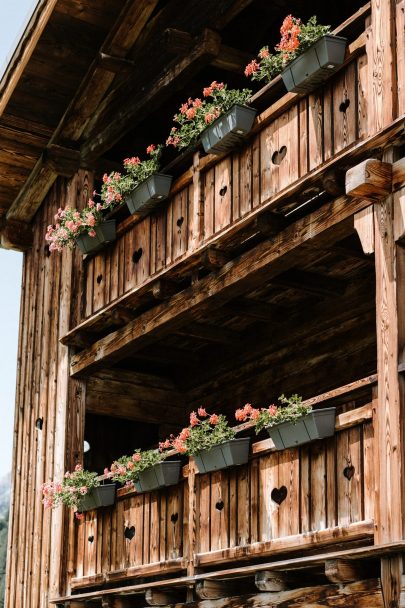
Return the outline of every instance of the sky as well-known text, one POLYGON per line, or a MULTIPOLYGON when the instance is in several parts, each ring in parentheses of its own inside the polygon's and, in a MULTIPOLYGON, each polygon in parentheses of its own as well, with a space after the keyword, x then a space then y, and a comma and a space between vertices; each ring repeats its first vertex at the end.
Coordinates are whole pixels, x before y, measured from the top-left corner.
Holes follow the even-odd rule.
MULTIPOLYGON (((11 467, 16 369, 21 276, 22 254, 0 249, 0 319, 1 323, 0 338, 0 478, 10 471, 11 467)), ((22 33, 28 18, 36 4, 33 0, 16 0, 12 2, 0 0, 0 73, 2 74, 22 33)), ((5 180, 6 176, 0 175, 1 181, 5 180)))

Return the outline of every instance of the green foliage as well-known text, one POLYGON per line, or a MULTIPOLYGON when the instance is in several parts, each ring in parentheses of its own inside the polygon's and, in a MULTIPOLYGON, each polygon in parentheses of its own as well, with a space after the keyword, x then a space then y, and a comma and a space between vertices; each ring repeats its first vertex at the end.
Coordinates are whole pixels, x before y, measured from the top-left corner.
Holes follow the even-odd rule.
POLYGON ((281 406, 271 405, 267 408, 254 409, 250 403, 246 404, 243 408, 236 410, 235 417, 238 421, 243 422, 247 420, 251 420, 255 422, 255 429, 257 434, 265 428, 272 427, 284 422, 295 422, 299 419, 309 414, 312 410, 312 406, 302 403, 302 397, 296 394, 288 398, 283 394, 278 398, 281 406))
POLYGON ((132 456, 122 456, 111 465, 111 473, 108 475, 115 481, 117 481, 126 486, 131 486, 138 480, 140 472, 157 464, 166 458, 165 453, 155 449, 143 451, 137 449, 132 456))
POLYGON ((312 16, 305 25, 300 20, 289 14, 284 20, 280 30, 281 36, 280 43, 276 45, 275 49, 276 53, 270 53, 268 46, 263 47, 258 54, 258 58, 251 61, 245 68, 245 75, 249 77, 253 80, 264 80, 269 82, 278 74, 294 59, 304 52, 321 37, 330 32, 330 26, 318 25, 316 16, 312 16))
POLYGON ((211 448, 235 437, 235 432, 233 428, 229 427, 227 419, 224 415, 208 414, 204 408, 198 408, 198 417, 195 411, 190 414, 190 426, 183 429, 177 437, 172 436, 167 440, 159 445, 161 449, 172 447, 180 453, 193 456, 199 454, 202 450, 206 450, 211 448))
POLYGON ((88 494, 94 488, 98 487, 100 484, 97 473, 84 470, 80 465, 76 465, 74 473, 66 472, 62 482, 56 481, 51 481, 43 484, 42 488, 43 496, 43 503, 46 508, 53 508, 63 504, 69 507, 73 507, 78 508, 82 498, 88 494))

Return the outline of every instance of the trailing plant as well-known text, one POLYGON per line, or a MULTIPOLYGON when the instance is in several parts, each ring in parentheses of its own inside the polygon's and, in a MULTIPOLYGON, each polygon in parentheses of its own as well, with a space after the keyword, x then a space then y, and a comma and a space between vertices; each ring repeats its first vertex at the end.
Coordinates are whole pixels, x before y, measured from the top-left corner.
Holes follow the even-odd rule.
POLYGON ((94 191, 86 206, 81 212, 68 206, 64 209, 59 208, 54 218, 56 224, 48 226, 45 238, 49 243, 50 251, 62 251, 64 247, 73 248, 77 238, 82 234, 86 234, 91 237, 96 237, 95 227, 104 221, 107 213, 112 211, 123 203, 126 195, 148 177, 159 170, 160 158, 163 146, 156 146, 152 144, 146 150, 149 157, 145 160, 141 161, 139 157, 126 158, 123 162, 126 173, 115 172, 103 175, 100 193, 94 191))
POLYGON ((268 46, 263 47, 258 54, 258 58, 251 61, 245 68, 245 75, 253 80, 265 80, 269 82, 279 73, 283 70, 286 65, 309 48, 313 43, 326 34, 330 32, 331 27, 318 24, 316 16, 312 16, 305 25, 299 18, 289 15, 284 20, 280 29, 281 36, 281 40, 275 47, 276 53, 270 53, 268 46))
POLYGON ((179 149, 186 148, 196 143, 202 131, 216 119, 220 116, 225 113, 235 104, 245 105, 249 103, 252 91, 248 89, 239 90, 235 89, 228 89, 226 84, 213 81, 210 86, 203 88, 203 99, 198 98, 194 99, 190 98, 180 106, 179 111, 174 117, 174 120, 177 125, 172 127, 170 134, 166 141, 167 146, 171 145, 179 149))
MULTIPOLYGON (((47 482, 42 485, 43 503, 46 508, 55 508, 62 504, 79 509, 80 509, 80 500, 89 493, 94 488, 98 487, 100 484, 97 473, 88 471, 83 469, 82 465, 78 464, 73 472, 66 472, 62 482, 53 481, 47 482)), ((81 518, 80 513, 76 513, 76 517, 81 518)))
POLYGON ((193 411, 190 415, 190 425, 182 430, 178 436, 172 436, 164 442, 160 443, 160 449, 163 450, 172 447, 182 454, 191 455, 197 455, 203 450, 208 450, 214 446, 222 443, 235 437, 235 431, 228 424, 225 415, 208 414, 204 408, 200 407, 197 413, 193 411))
POLYGON ((106 473, 109 477, 127 487, 132 487, 139 478, 139 473, 163 461, 167 456, 162 450, 154 449, 142 451, 138 449, 130 456, 123 456, 113 462, 110 468, 110 472, 106 471, 106 473))
POLYGON ((312 406, 302 403, 302 397, 295 394, 288 398, 284 394, 279 397, 280 406, 273 404, 266 408, 253 408, 251 404, 247 403, 243 408, 236 410, 235 415, 236 420, 243 422, 249 420, 255 421, 256 435, 264 428, 272 427, 284 422, 295 422, 307 415, 312 411, 312 406))

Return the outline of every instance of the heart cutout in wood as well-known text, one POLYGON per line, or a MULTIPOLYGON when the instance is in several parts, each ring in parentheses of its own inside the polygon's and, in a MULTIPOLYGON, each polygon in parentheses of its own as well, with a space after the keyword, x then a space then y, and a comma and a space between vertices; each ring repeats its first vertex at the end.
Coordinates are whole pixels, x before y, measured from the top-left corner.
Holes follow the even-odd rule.
POLYGON ((350 105, 350 99, 346 98, 339 106, 339 111, 343 113, 345 113, 348 108, 350 105))
POLYGON ((35 425, 38 430, 42 430, 43 426, 43 418, 37 418, 35 425))
POLYGON ((271 493, 271 498, 276 504, 281 505, 282 502, 286 499, 287 495, 288 492, 286 487, 284 486, 279 487, 281 488, 274 488, 271 493))
POLYGON ((91 535, 88 537, 88 541, 91 543, 93 543, 94 539, 94 537, 95 536, 91 535))
POLYGON ((103 275, 101 274, 99 275, 98 275, 96 280, 98 284, 100 284, 103 278, 103 275))
POLYGON ((221 500, 222 501, 218 501, 215 506, 216 510, 221 511, 223 510, 224 506, 224 502, 221 500))
POLYGON ((124 534, 125 538, 128 540, 132 540, 132 539, 135 535, 135 527, 133 526, 129 527, 125 527, 124 534))
POLYGON ((227 191, 227 186, 225 185, 219 190, 219 194, 221 197, 225 196, 225 195, 227 191))
POLYGON ((178 218, 176 222, 177 225, 180 229, 184 221, 184 217, 183 216, 179 218, 178 218))
POLYGON ((274 152, 272 156, 272 163, 276 165, 280 165, 282 161, 285 157, 287 153, 287 148, 286 146, 282 146, 279 150, 274 152))
POLYGON ((132 258, 133 263, 138 263, 141 258, 143 253, 143 249, 141 248, 138 249, 138 250, 133 253, 132 258))
POLYGON ((343 471, 343 475, 350 481, 353 477, 355 473, 355 467, 352 465, 348 465, 350 466, 346 466, 343 471))
POLYGON ((171 516, 171 521, 174 525, 178 520, 178 513, 173 513, 171 516))

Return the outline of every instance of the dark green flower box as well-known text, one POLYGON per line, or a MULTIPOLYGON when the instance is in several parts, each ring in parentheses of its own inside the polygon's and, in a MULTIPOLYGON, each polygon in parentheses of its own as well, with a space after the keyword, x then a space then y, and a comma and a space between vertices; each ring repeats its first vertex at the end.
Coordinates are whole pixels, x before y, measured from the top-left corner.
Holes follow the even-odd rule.
POLYGON ((83 233, 76 238, 76 243, 82 253, 87 254, 95 252, 101 249, 106 245, 116 239, 116 220, 108 220, 94 227, 96 234, 94 237, 90 237, 87 233, 83 233))
POLYGON ((250 438, 235 438, 227 441, 221 444, 214 446, 208 450, 203 450, 197 455, 193 456, 198 469, 199 473, 205 473, 222 469, 238 465, 246 464, 248 462, 250 438))
POLYGON ((78 507, 78 511, 83 512, 103 507, 112 506, 115 502, 116 492, 116 488, 115 484, 105 484, 92 489, 89 493, 81 498, 78 507))
POLYGON ((270 437, 273 441, 277 450, 282 450, 288 448, 295 447, 312 441, 329 437, 334 435, 335 431, 335 426, 336 408, 332 407, 313 411, 307 415, 294 422, 284 422, 272 427, 267 427, 267 431, 270 437))
POLYGON ((151 467, 150 467, 139 473, 138 481, 135 482, 135 487, 137 492, 141 493, 154 490, 156 489, 175 485, 179 482, 181 461, 163 461, 151 467))
POLYGON ((218 155, 231 150, 240 145, 252 128, 257 111, 253 108, 235 104, 230 110, 218 118, 202 132, 201 139, 205 152, 218 155))
POLYGON ((157 173, 157 174, 152 175, 140 184, 126 196, 125 201, 131 214, 139 214, 142 216, 146 215, 156 208, 159 203, 163 201, 169 196, 172 180, 172 176, 157 173))
POLYGON ((281 76, 288 91, 299 93, 309 93, 319 86, 333 74, 344 61, 347 42, 347 38, 326 34, 317 41, 303 53, 286 66, 286 68, 282 71, 281 76))

